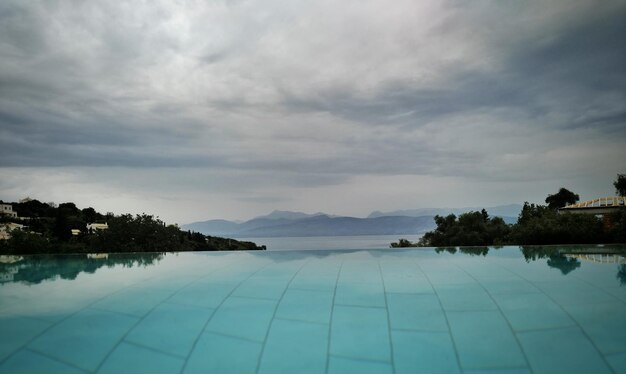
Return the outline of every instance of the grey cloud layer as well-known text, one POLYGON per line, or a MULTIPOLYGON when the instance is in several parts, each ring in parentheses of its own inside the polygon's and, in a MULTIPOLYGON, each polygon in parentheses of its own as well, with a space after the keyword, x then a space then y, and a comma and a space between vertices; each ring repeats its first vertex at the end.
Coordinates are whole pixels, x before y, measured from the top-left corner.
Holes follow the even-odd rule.
POLYGON ((555 173, 582 174, 581 167, 597 165, 607 171, 623 167, 626 154, 626 6, 623 1, 529 1, 506 5, 498 1, 405 1, 389 4, 381 1, 207 2, 156 2, 142 5, 135 2, 5 1, 0 6, 0 167, 27 166, 75 166, 202 167, 223 170, 310 174, 321 178, 283 178, 299 185, 315 180, 335 184, 344 176, 360 174, 496 175, 502 179, 541 178, 555 173))

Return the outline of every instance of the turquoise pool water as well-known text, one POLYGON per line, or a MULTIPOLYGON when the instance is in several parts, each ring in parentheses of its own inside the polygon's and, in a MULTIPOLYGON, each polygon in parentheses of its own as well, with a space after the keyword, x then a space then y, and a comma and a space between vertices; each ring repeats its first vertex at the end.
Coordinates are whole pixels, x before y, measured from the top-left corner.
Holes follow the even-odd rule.
POLYGON ((430 249, 346 251, 307 251, 155 254, 129 255, 0 257, 0 372, 5 373, 141 373, 606 373, 626 373, 626 266, 623 254, 599 255, 588 252, 620 252, 626 247, 586 248, 505 247, 468 249, 452 251, 430 249))

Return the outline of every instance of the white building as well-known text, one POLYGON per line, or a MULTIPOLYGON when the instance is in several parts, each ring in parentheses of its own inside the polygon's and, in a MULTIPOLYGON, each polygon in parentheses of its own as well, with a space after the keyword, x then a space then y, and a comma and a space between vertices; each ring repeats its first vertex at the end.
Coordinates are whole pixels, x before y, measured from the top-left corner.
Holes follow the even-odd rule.
POLYGON ((5 240, 10 238, 11 237, 10 232, 17 229, 19 230, 23 230, 27 226, 19 224, 10 222, 6 223, 0 224, 0 240, 5 240))
POLYGON ((11 204, 0 204, 0 215, 7 215, 12 218, 17 218, 17 212, 14 212, 11 204))
POLYGON ((101 230, 104 230, 108 229, 108 224, 106 223, 89 223, 91 224, 87 224, 87 231, 89 232, 93 232, 101 230))

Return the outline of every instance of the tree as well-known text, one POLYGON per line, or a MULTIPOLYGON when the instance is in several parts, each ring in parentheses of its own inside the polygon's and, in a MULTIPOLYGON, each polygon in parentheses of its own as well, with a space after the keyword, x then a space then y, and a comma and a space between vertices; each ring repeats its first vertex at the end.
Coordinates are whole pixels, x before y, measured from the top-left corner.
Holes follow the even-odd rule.
POLYGON ((418 245, 415 243, 413 243, 406 239, 402 238, 396 243, 391 243, 390 246, 392 248, 402 248, 411 247, 415 247, 418 245))
POLYGON ((564 207, 564 206, 576 203, 579 199, 579 195, 576 194, 562 187, 556 194, 550 195, 549 194, 545 201, 550 209, 556 209, 564 207))
POLYGON ((446 216, 448 217, 435 216, 434 220, 437 226, 435 230, 425 233, 418 243, 419 246, 435 246, 439 247, 450 246, 483 246, 504 243, 510 231, 510 227, 499 217, 489 218, 488 214, 484 209, 480 212, 474 211, 462 214, 458 218, 453 214, 446 216))
POLYGON ((94 208, 90 207, 89 208, 85 208, 81 210, 82 214, 84 220, 88 223, 92 223, 97 221, 101 216, 96 212, 94 208))
POLYGON ((616 192, 619 196, 626 197, 626 174, 618 174, 617 178, 614 182, 613 184, 616 190, 616 192))
POLYGON ((581 263, 578 259, 565 256, 561 254, 557 254, 549 257, 547 264, 550 267, 558 269, 565 275, 576 269, 581 267, 581 263))

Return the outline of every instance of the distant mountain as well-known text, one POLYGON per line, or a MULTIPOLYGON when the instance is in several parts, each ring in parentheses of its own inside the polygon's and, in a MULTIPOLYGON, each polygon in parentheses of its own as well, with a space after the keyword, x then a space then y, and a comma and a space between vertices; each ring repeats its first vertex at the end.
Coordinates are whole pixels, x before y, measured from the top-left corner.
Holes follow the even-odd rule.
MULTIPOLYGON (((480 211, 483 207, 468 207, 464 208, 427 208, 404 210, 399 210, 388 212, 384 212, 376 211, 371 213, 367 218, 373 218, 387 216, 405 216, 414 217, 425 216, 446 215, 453 214, 457 215, 471 211, 480 211)), ((504 205, 485 208, 490 216, 498 216, 503 217, 507 221, 513 220, 514 224, 523 206, 519 204, 510 204, 508 205, 504 205)))
POLYGON ((232 233, 237 231, 240 224, 232 221, 222 220, 210 220, 182 225, 182 229, 203 233, 208 233, 208 235, 219 236, 228 236, 229 233, 232 233))
POLYGON ((435 225, 432 216, 413 217, 403 216, 388 216, 372 218, 334 217, 319 213, 319 214, 308 215, 303 213, 281 212, 274 212, 267 216, 259 217, 242 223, 220 220, 211 220, 183 225, 184 229, 196 231, 209 235, 220 236, 228 236, 241 238, 250 237, 278 237, 301 236, 339 236, 362 235, 397 235, 419 234, 433 229, 435 225), (267 218, 269 216, 278 218, 267 218), (295 217, 290 219, 284 217, 295 217))
MULTIPOLYGON (((191 223, 181 226, 185 229, 200 232, 207 235, 242 238, 251 237, 325 236, 376 235, 399 235, 420 234, 435 228, 433 217, 437 215, 460 214, 471 211, 479 211, 483 208, 470 208, 432 208, 394 211, 390 212, 373 212, 366 218, 332 216, 322 213, 309 214, 300 212, 281 211, 276 210, 267 215, 257 217, 244 222, 238 222, 223 220, 211 220, 191 223)), ((506 205, 486 208, 491 216, 500 216, 508 223, 515 223, 522 206, 517 204, 506 205)))
POLYGON ((363 235, 419 234, 430 230, 435 227, 433 217, 391 217, 365 218, 343 217, 331 217, 324 215, 312 217, 294 221, 288 224, 268 227, 262 227, 251 230, 235 235, 237 237, 272 237, 295 236, 338 236, 363 235))
POLYGON ((256 217, 253 219, 282 219, 293 220, 307 218, 326 214, 320 212, 313 214, 309 214, 301 212, 283 211, 275 210, 268 215, 256 217))

